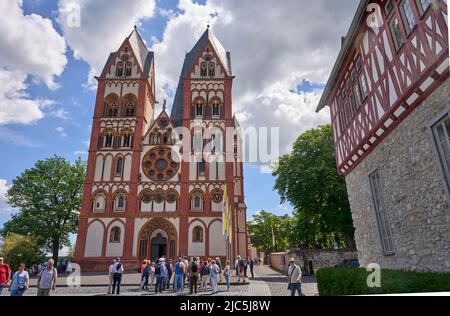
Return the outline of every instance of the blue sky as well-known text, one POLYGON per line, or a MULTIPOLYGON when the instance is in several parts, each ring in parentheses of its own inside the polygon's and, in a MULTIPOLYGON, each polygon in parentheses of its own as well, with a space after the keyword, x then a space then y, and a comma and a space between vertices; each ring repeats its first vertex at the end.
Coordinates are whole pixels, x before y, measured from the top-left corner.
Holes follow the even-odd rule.
MULTIPOLYGON (((260 0, 258 9, 248 0, 237 1, 147 0, 117 1, 89 0, 14 0, 9 8, 0 8, 12 12, 6 21, 0 21, 0 34, 13 34, 10 38, 0 38, 0 144, 3 148, 0 160, 0 227, 12 214, 4 202, 4 192, 14 179, 38 160, 58 155, 73 161, 79 157, 86 160, 96 91, 92 87, 92 74, 98 74, 110 51, 115 50, 136 23, 147 45, 156 55, 157 99, 167 98, 170 106, 185 51, 190 50, 209 23, 221 42, 232 54, 233 71, 237 75, 234 85, 234 109, 244 128, 254 126, 280 127, 280 153, 288 153, 292 143, 302 132, 329 121, 328 113, 315 114, 314 111, 338 52, 340 35, 345 33, 356 6, 357 0, 346 0, 345 5, 325 6, 323 1, 282 1, 274 9, 270 0, 260 0), (83 3, 80 28, 70 29, 64 23, 62 9, 68 3, 83 3), (319 32, 320 36, 313 36, 330 18, 336 22, 329 32, 319 32), (114 6, 124 8, 128 16, 111 21, 117 10, 114 6), (31 107, 14 107, 23 101, 31 107), (287 30, 292 33, 292 37, 281 37, 287 30), (311 17, 309 10, 323 16, 311 17), (9 83, 12 87, 2 90, 1 86, 9 83), (21 49, 27 50, 23 56, 21 49)), ((274 179, 270 174, 262 173, 258 167, 245 165, 245 193, 249 219, 255 212, 265 209, 281 216, 293 210, 288 206, 281 206, 278 194, 273 191, 274 179)))

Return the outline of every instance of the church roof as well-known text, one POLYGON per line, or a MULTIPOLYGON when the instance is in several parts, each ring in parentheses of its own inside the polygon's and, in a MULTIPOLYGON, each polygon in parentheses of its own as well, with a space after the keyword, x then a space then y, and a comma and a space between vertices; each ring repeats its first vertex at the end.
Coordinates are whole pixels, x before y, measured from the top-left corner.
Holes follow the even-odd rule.
MULTIPOLYGON (((149 51, 147 47, 139 33, 136 27, 132 32, 126 39, 129 43, 133 52, 136 57, 137 61, 145 76, 149 76, 152 62, 154 58, 154 52, 149 51)), ((110 64, 114 59, 118 51, 110 53, 110 54, 102 72, 102 75, 106 71, 110 64)))
POLYGON ((132 33, 129 35, 128 40, 139 64, 141 68, 145 75, 148 75, 150 71, 150 67, 155 53, 149 51, 147 47, 139 33, 136 26, 132 33))
POLYGON ((183 78, 187 77, 189 74, 206 44, 210 42, 214 49, 228 76, 232 76, 231 59, 231 55, 224 48, 212 31, 209 26, 197 42, 190 52, 186 54, 182 70, 176 92, 171 114, 171 119, 177 124, 181 123, 183 112, 183 78))

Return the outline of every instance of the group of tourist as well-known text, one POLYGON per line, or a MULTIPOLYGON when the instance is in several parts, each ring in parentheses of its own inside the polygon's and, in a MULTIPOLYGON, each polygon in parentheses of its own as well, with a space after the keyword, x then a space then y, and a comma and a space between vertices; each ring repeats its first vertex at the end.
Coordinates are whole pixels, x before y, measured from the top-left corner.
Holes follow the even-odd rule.
MULTIPOLYGON (((155 262, 145 259, 140 268, 141 272, 141 279, 140 288, 147 291, 152 285, 156 294, 161 293, 165 289, 170 289, 171 280, 173 279, 172 288, 173 293, 183 292, 187 284, 191 294, 197 294, 199 284, 199 290, 207 291, 209 285, 214 295, 220 291, 218 285, 224 276, 227 290, 230 290, 231 265, 228 259, 223 265, 220 258, 210 258, 206 259, 194 257, 189 260, 186 256, 178 258, 174 263, 172 259, 167 260, 163 257, 155 262)), ((0 296, 4 289, 8 288, 11 296, 23 296, 30 285, 30 277, 23 264, 19 264, 18 271, 13 274, 8 264, 4 263, 4 258, 0 258, 0 296)), ((55 289, 58 272, 54 266, 54 262, 51 258, 38 274, 37 289, 37 296, 49 296, 51 291, 55 289)), ((288 289, 293 297, 297 294, 302 297, 301 286, 302 270, 295 262, 294 257, 289 260, 288 275, 288 289)), ((119 257, 109 267, 109 281, 108 294, 115 294, 120 295, 120 290, 124 268, 119 257)), ((244 282, 247 277, 247 268, 249 268, 253 279, 255 261, 250 258, 242 258, 238 255, 234 264, 239 282, 244 282)))
MULTIPOLYGON (((17 271, 11 276, 12 272, 8 264, 4 263, 4 259, 0 257, 0 296, 5 288, 8 288, 10 292, 10 296, 23 296, 30 285, 30 278, 29 273, 25 269, 25 264, 20 264, 17 271)), ((57 271, 54 265, 54 260, 50 259, 45 267, 43 267, 39 274, 37 282, 37 296, 49 296, 51 290, 55 290, 57 275, 57 271)))
POLYGON ((219 258, 209 258, 205 260, 203 258, 193 257, 190 260, 185 256, 178 258, 174 263, 172 259, 167 260, 163 257, 155 262, 148 260, 144 260, 141 266, 141 290, 148 290, 149 285, 155 287, 155 293, 162 293, 162 289, 170 289, 170 282, 173 278, 172 289, 173 292, 183 292, 186 285, 188 286, 191 294, 197 293, 199 283, 200 289, 206 291, 209 283, 214 295, 219 292, 218 283, 222 281, 222 274, 226 281, 228 291, 230 287, 230 272, 231 274, 230 262, 226 261, 224 266, 219 258))

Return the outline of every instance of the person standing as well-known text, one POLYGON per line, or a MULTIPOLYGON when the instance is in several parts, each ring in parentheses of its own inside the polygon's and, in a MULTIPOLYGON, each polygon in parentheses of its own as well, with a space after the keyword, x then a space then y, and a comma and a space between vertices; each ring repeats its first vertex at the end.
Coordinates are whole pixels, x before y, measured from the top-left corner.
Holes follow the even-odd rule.
POLYGON ((167 267, 164 258, 160 258, 155 268, 156 285, 155 286, 155 294, 160 293, 162 293, 163 287, 164 282, 168 275, 167 272, 167 267))
POLYGON ((188 273, 187 268, 189 265, 189 261, 187 256, 184 256, 183 262, 185 266, 185 273, 184 278, 186 281, 184 282, 188 283, 189 281, 189 277, 188 273))
POLYGON ((143 279, 141 282, 141 289, 144 290, 148 290, 148 286, 150 274, 151 268, 151 264, 150 260, 146 260, 146 265, 144 268, 143 275, 143 279))
POLYGON ((225 269, 224 267, 223 272, 225 279, 228 292, 230 289, 230 282, 231 272, 230 261, 228 260, 226 260, 225 265, 225 269))
POLYGON ((120 295, 120 290, 122 278, 124 270, 124 268, 121 262, 120 263, 120 258, 117 258, 113 268, 113 281, 112 292, 113 296, 115 294, 120 295))
POLYGON ((114 260, 110 266, 109 265, 108 271, 109 281, 109 285, 107 294, 111 294, 111 292, 114 280, 114 274, 113 269, 116 261, 114 260))
POLYGON ((238 264, 239 274, 238 283, 241 282, 241 279, 243 280, 242 282, 245 282, 245 278, 244 273, 245 263, 243 259, 239 256, 238 255, 239 262, 238 260, 238 264))
POLYGON ((201 289, 205 290, 205 291, 207 290, 208 280, 210 273, 209 263, 207 261, 203 263, 200 273, 201 275, 201 289))
POLYGON ((150 275, 150 286, 154 286, 155 284, 155 277, 156 279, 155 272, 155 262, 151 262, 150 275))
POLYGON ((199 267, 198 265, 197 258, 194 257, 189 267, 190 283, 190 292, 191 296, 195 291, 195 294, 197 294, 197 287, 199 271, 199 267))
POLYGON ((10 280, 11 276, 11 272, 10 268, 8 264, 4 263, 4 258, 2 257, 0 257, 0 296, 4 288, 7 288, 9 280, 10 280))
POLYGON ((55 267, 54 266, 54 261, 55 260, 51 259, 47 262, 47 266, 43 268, 39 275, 39 277, 37 283, 38 290, 37 292, 37 296, 50 296, 50 291, 52 290, 54 291, 56 287, 57 271, 55 267))
POLYGON ((253 280, 254 278, 254 260, 251 258, 250 257, 249 264, 250 270, 252 278, 253 280))
POLYGON ((219 282, 222 282, 222 275, 223 269, 221 261, 219 257, 216 257, 215 261, 216 261, 217 266, 218 266, 220 271, 219 274, 219 282))
POLYGON ((291 258, 289 262, 288 275, 288 288, 291 292, 291 296, 295 296, 295 294, 297 291, 299 296, 302 296, 301 287, 301 279, 302 275, 301 268, 295 263, 295 259, 291 258))
POLYGON ((175 264, 174 271, 175 269, 174 283, 173 288, 174 292, 178 292, 178 291, 182 292, 184 288, 184 283, 186 272, 186 267, 181 257, 179 257, 177 262, 175 264))
POLYGON ((174 269, 173 262, 172 258, 171 260, 170 258, 167 264, 168 278, 167 277, 166 288, 169 289, 170 287, 170 283, 173 273, 174 269))
POLYGON ((22 296, 29 287, 29 278, 30 280, 29 274, 25 269, 25 264, 21 263, 19 267, 18 271, 16 272, 11 280, 10 289, 10 296, 22 296))
POLYGON ((240 256, 237 256, 234 263, 234 266, 236 270, 236 276, 239 276, 239 262, 240 256))
POLYGON ((210 281, 212 289, 212 294, 217 294, 218 292, 218 276, 220 272, 220 270, 215 260, 212 260, 210 266, 210 281))
POLYGON ((247 273, 248 268, 249 264, 249 261, 247 257, 246 257, 244 261, 244 277, 247 278, 248 278, 247 273))

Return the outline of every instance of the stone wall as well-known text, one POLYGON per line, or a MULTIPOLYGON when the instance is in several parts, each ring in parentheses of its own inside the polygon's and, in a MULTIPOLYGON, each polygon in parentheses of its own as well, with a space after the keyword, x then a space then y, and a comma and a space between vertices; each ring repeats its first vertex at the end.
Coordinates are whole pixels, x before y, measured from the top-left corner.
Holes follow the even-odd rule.
POLYGON ((443 111, 449 103, 450 84, 448 79, 420 105, 367 156, 346 178, 354 225, 356 229, 355 235, 361 265, 365 266, 370 263, 378 263, 383 268, 401 269, 425 271, 450 271, 450 213, 448 201, 445 192, 444 181, 433 147, 432 139, 427 126, 429 122, 443 111), (393 234, 395 255, 385 256, 382 250, 373 202, 369 186, 369 173, 378 168, 381 179, 388 217, 393 234))
MULTIPOLYGON (((336 250, 338 251, 326 250, 321 250, 317 249, 308 251, 307 258, 307 262, 312 261, 314 271, 321 268, 340 266, 349 261, 354 259, 358 259, 358 255, 356 251, 336 250)), ((296 264, 302 267, 305 275, 308 274, 309 267, 306 267, 300 249, 293 249, 285 253, 272 253, 270 257, 271 259, 271 266, 276 269, 282 271, 286 271, 289 263, 290 258, 294 258, 296 260, 296 264)))

